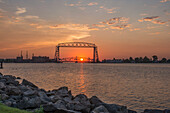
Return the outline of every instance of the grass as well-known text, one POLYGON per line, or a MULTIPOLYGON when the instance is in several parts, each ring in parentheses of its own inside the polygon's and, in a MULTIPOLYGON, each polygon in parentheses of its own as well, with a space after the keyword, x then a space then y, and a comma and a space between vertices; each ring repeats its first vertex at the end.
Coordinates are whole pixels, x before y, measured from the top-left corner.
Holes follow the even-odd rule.
POLYGON ((1 103, 0 104, 0 113, 33 113, 28 111, 18 109, 16 108, 9 107, 1 103))

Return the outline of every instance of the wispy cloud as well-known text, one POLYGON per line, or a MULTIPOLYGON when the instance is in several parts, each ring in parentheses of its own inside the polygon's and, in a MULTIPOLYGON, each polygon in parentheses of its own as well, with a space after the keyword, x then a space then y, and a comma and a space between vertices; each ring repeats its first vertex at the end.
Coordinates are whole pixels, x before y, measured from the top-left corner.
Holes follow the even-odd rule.
POLYGON ((22 14, 26 12, 26 8, 17 8, 17 11, 14 13, 18 15, 21 14, 22 14))
POLYGON ((151 21, 155 19, 159 18, 159 16, 150 16, 152 17, 147 17, 137 20, 140 22, 147 21, 151 21))
POLYGON ((115 25, 117 26, 112 26, 109 28, 113 29, 124 30, 122 29, 128 28, 131 26, 129 25, 115 25))
POLYGON ((159 20, 153 20, 152 23, 157 24, 165 24, 166 22, 159 20))
POLYGON ((167 22, 165 21, 159 20, 155 20, 161 17, 157 16, 150 16, 152 17, 147 17, 137 20, 140 22, 149 21, 155 24, 165 24, 167 22))
POLYGON ((128 22, 129 20, 129 18, 123 17, 114 17, 116 18, 112 18, 108 20, 101 22, 99 23, 110 25, 114 25, 118 23, 124 24, 128 22))
POLYGON ((89 6, 98 5, 98 3, 96 2, 92 2, 87 5, 89 6))
POLYGON ((100 9, 104 9, 104 10, 108 12, 106 13, 116 13, 116 11, 114 11, 118 8, 107 8, 103 6, 100 6, 100 9))
POLYGON ((89 29, 88 24, 56 24, 58 25, 50 26, 49 27, 49 28, 54 29, 66 29, 80 31, 89 31, 89 29))
POLYGON ((132 31, 137 31, 142 29, 139 28, 132 28, 128 30, 132 31))

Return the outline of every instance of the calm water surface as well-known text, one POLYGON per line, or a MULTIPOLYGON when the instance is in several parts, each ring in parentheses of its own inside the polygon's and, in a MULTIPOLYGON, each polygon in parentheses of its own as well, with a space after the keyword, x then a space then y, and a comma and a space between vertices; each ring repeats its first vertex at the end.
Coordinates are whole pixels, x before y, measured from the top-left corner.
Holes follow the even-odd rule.
POLYGON ((95 95, 105 102, 110 103, 114 103, 127 106, 130 109, 138 111, 138 112, 144 109, 150 108, 159 109, 170 109, 170 64, 85 64, 65 63, 61 63, 57 64, 53 63, 46 63, 42 64, 30 63, 26 64, 22 63, 21 64, 17 63, 10 63, 8 64, 4 64, 4 69, 0 70, 4 74, 9 74, 21 77, 26 79, 32 82, 38 86, 47 90, 56 89, 60 87, 65 86, 69 87, 72 91, 73 95, 76 95, 82 93, 86 94, 89 97, 95 95))

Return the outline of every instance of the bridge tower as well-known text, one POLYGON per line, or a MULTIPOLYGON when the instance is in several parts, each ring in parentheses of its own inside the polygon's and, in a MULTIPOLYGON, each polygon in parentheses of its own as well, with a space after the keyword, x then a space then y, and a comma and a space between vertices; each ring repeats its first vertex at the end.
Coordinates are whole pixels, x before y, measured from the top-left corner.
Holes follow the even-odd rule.
POLYGON ((56 62, 60 62, 60 49, 59 51, 60 47, 69 47, 84 48, 93 48, 94 49, 93 54, 93 62, 95 63, 99 62, 99 59, 97 47, 95 44, 84 42, 69 42, 65 43, 60 43, 56 46, 55 57, 56 62))

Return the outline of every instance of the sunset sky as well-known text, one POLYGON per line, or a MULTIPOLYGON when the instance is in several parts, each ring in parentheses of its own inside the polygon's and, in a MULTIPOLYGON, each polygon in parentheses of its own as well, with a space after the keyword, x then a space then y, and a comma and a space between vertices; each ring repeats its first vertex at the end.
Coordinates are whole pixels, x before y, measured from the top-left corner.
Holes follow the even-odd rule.
MULTIPOLYGON (((133 57, 146 56, 150 57, 155 54, 159 56, 159 58, 165 57, 170 59, 170 0, 0 0, 0 58, 14 58, 19 55, 21 50, 23 51, 24 57, 27 50, 28 50, 30 58, 33 52, 37 56, 50 56, 50 58, 54 58, 55 47, 58 43, 65 42, 72 42, 74 41, 95 43, 98 47, 100 60, 107 58, 128 58, 131 56, 133 57)), ((61 51, 62 57, 73 56, 81 56, 92 57, 93 49, 69 49, 63 48, 61 51)))

